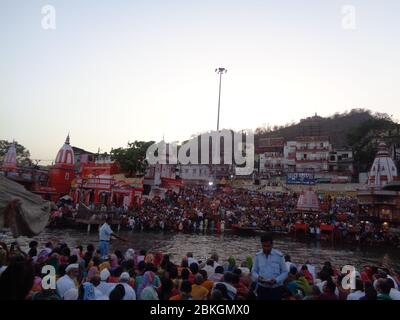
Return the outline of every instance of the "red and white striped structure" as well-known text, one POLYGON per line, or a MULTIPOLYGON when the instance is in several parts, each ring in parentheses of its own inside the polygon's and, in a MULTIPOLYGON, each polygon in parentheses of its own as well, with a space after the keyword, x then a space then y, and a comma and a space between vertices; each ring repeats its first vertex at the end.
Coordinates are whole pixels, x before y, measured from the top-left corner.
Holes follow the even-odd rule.
POLYGON ((2 169, 9 171, 12 171, 17 169, 16 152, 16 147, 14 141, 10 146, 3 160, 2 169))
POLYGON ((386 185, 386 184, 397 180, 398 176, 396 166, 393 160, 390 156, 386 144, 383 142, 381 142, 376 156, 370 171, 368 179, 368 187, 375 188, 379 189, 386 185))
POLYGON ((72 148, 70 145, 70 140, 69 133, 64 144, 58 152, 58 153, 55 160, 55 167, 58 168, 62 168, 74 166, 74 153, 72 148))

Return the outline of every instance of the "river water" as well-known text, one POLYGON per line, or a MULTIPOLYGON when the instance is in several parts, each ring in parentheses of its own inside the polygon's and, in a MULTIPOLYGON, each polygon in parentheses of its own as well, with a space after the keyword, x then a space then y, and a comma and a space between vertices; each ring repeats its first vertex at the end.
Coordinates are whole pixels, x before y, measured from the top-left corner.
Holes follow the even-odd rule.
MULTIPOLYGON (((194 257, 203 261, 213 253, 217 253, 222 261, 232 256, 239 262, 243 261, 247 256, 254 256, 260 249, 259 236, 240 236, 227 232, 223 234, 197 234, 126 231, 121 230, 118 234, 127 239, 127 243, 115 239, 111 243, 111 249, 117 249, 124 250, 128 248, 152 250, 157 250, 171 254, 171 260, 179 263, 184 255, 188 252, 193 252, 194 257)), ((308 260, 320 267, 325 261, 329 261, 337 267, 349 264, 354 266, 358 269, 366 264, 381 265, 400 268, 400 249, 380 247, 376 248, 362 248, 355 245, 341 245, 323 242, 311 241, 299 241, 287 236, 275 236, 274 247, 283 253, 291 256, 294 263, 300 264, 308 260)), ((66 242, 71 248, 80 244, 84 246, 90 243, 97 245, 98 233, 93 230, 88 234, 85 230, 69 229, 57 230, 45 229, 40 235, 34 238, 42 245, 50 240, 56 243, 60 241, 66 242)), ((21 237, 17 240, 22 249, 27 249, 30 238, 21 237)), ((10 243, 14 240, 9 234, 1 234, 1 240, 10 243)))

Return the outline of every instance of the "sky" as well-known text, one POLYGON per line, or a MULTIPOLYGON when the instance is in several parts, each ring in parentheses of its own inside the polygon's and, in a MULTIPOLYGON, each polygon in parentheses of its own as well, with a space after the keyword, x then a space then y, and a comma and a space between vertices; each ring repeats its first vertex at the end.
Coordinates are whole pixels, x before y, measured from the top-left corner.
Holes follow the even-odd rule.
POLYGON ((355 108, 364 108, 387 113, 400 120, 400 62, 400 1, 396 0, 228 0, 176 1, 161 0, 131 1, 115 0, 0 0, 0 139, 15 140, 29 149, 32 158, 53 161, 69 131, 72 145, 96 152, 100 148, 101 152, 126 145, 129 140, 182 141, 197 133, 216 129, 219 78, 214 69, 222 66, 228 70, 222 80, 220 128, 253 129, 265 125, 283 125, 315 114, 327 116, 355 108), (55 15, 41 9, 46 5, 53 5, 55 15), (48 29, 49 21, 55 21, 55 29, 48 29), (356 11, 348 11, 342 6, 351 6, 356 11))

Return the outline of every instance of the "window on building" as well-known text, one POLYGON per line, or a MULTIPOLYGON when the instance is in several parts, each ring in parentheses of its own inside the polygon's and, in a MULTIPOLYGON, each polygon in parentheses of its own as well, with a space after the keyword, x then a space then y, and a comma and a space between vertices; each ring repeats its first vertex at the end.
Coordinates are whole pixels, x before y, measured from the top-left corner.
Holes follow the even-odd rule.
POLYGON ((188 174, 189 170, 190 169, 185 169, 185 173, 188 174))
POLYGON ((307 154, 303 154, 303 159, 307 159, 307 154))
POLYGON ((195 174, 197 173, 197 169, 194 169, 192 170, 194 175, 195 174))
POLYGON ((330 158, 331 161, 335 161, 335 156, 332 155, 330 158))

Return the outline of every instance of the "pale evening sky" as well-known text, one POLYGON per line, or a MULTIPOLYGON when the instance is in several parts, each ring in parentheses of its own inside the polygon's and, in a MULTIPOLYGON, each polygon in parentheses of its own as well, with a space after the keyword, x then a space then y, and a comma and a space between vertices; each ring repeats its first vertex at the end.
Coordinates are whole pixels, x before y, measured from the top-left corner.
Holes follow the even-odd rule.
POLYGON ((400 41, 400 1, 396 0, 301 0, 228 0, 176 1, 68 0, 0 0, 0 139, 15 139, 29 149, 33 159, 53 159, 69 131, 72 144, 92 151, 109 151, 111 147, 120 147, 133 140, 160 140, 164 134, 167 141, 188 139, 192 134, 216 129, 218 77, 213 70, 221 65, 229 70, 223 78, 221 108, 221 128, 255 128, 266 123, 280 125, 318 113, 324 116, 354 108, 367 108, 400 118, 400 41), (342 28, 342 5, 353 5, 356 10, 356 23, 354 31, 342 28), (42 29, 43 5, 53 5, 56 11, 56 30, 42 29))

